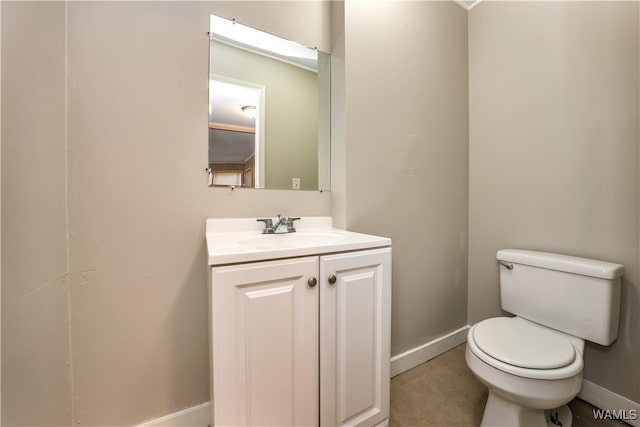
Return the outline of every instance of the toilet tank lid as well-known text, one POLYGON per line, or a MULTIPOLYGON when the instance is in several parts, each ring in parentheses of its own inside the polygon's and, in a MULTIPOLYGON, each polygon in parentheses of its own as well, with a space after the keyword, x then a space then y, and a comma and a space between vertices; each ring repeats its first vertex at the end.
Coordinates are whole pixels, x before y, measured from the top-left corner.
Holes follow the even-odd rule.
POLYGON ((543 268, 604 279, 616 279, 624 275, 625 270, 623 265, 609 262, 553 253, 515 249, 502 249, 497 252, 496 256, 497 260, 543 268))

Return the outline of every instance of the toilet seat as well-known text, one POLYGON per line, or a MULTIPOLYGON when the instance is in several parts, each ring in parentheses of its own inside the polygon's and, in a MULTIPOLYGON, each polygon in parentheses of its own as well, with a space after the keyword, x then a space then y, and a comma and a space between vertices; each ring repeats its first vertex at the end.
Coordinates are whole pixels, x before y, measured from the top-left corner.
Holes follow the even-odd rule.
POLYGON ((474 331, 474 340, 478 347, 485 353, 494 358, 513 366, 532 369, 551 369, 560 368, 568 365, 574 361, 576 352, 570 341, 561 335, 555 333, 546 328, 523 321, 518 318, 497 317, 489 319, 478 324, 474 331))
POLYGON ((562 334, 517 317, 498 317, 482 321, 472 327, 468 335, 468 344, 472 352, 484 362, 495 368, 514 375, 527 378, 548 380, 569 378, 580 373, 583 367, 583 362, 581 354, 575 347, 573 343, 562 334))

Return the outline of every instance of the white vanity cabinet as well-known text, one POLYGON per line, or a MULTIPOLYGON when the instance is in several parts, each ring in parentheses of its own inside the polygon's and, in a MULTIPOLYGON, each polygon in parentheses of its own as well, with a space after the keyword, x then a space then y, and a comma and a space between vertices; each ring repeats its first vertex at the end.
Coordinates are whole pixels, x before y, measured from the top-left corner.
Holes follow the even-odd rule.
POLYGON ((333 253, 314 255, 267 260, 265 254, 260 261, 218 265, 210 261, 210 317, 212 426, 268 425, 289 426, 328 426, 349 425, 376 426, 389 418, 389 378, 391 287, 391 251, 389 239, 381 238, 363 249, 333 253))
POLYGON ((319 297, 318 285, 310 286, 309 281, 316 280, 318 273, 318 256, 292 259, 243 264, 211 268, 210 302, 211 306, 212 382, 212 425, 217 426, 300 426, 316 425, 318 409, 318 322, 319 297))
POLYGON ((320 274, 322 286, 320 290, 320 424, 324 426, 376 426, 389 418, 391 295, 391 247, 371 250, 330 255, 320 257, 320 274))

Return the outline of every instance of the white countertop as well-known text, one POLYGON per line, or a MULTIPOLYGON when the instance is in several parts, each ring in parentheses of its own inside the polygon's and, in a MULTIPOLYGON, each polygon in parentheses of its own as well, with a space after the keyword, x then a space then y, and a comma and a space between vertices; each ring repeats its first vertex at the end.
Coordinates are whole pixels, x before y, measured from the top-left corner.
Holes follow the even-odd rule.
POLYGON ((376 236, 346 231, 332 227, 331 217, 303 217, 295 223, 296 232, 280 234, 261 234, 265 224, 256 221, 256 218, 234 218, 206 219, 206 236, 209 265, 219 265, 323 254, 391 246, 391 238, 376 236))

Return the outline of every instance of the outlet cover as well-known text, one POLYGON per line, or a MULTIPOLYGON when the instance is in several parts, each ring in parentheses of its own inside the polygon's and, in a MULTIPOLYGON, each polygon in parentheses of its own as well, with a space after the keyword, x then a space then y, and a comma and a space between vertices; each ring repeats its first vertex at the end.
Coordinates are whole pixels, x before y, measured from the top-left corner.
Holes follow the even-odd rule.
POLYGON ((300 178, 292 178, 292 189, 297 190, 301 189, 300 188, 300 178))

